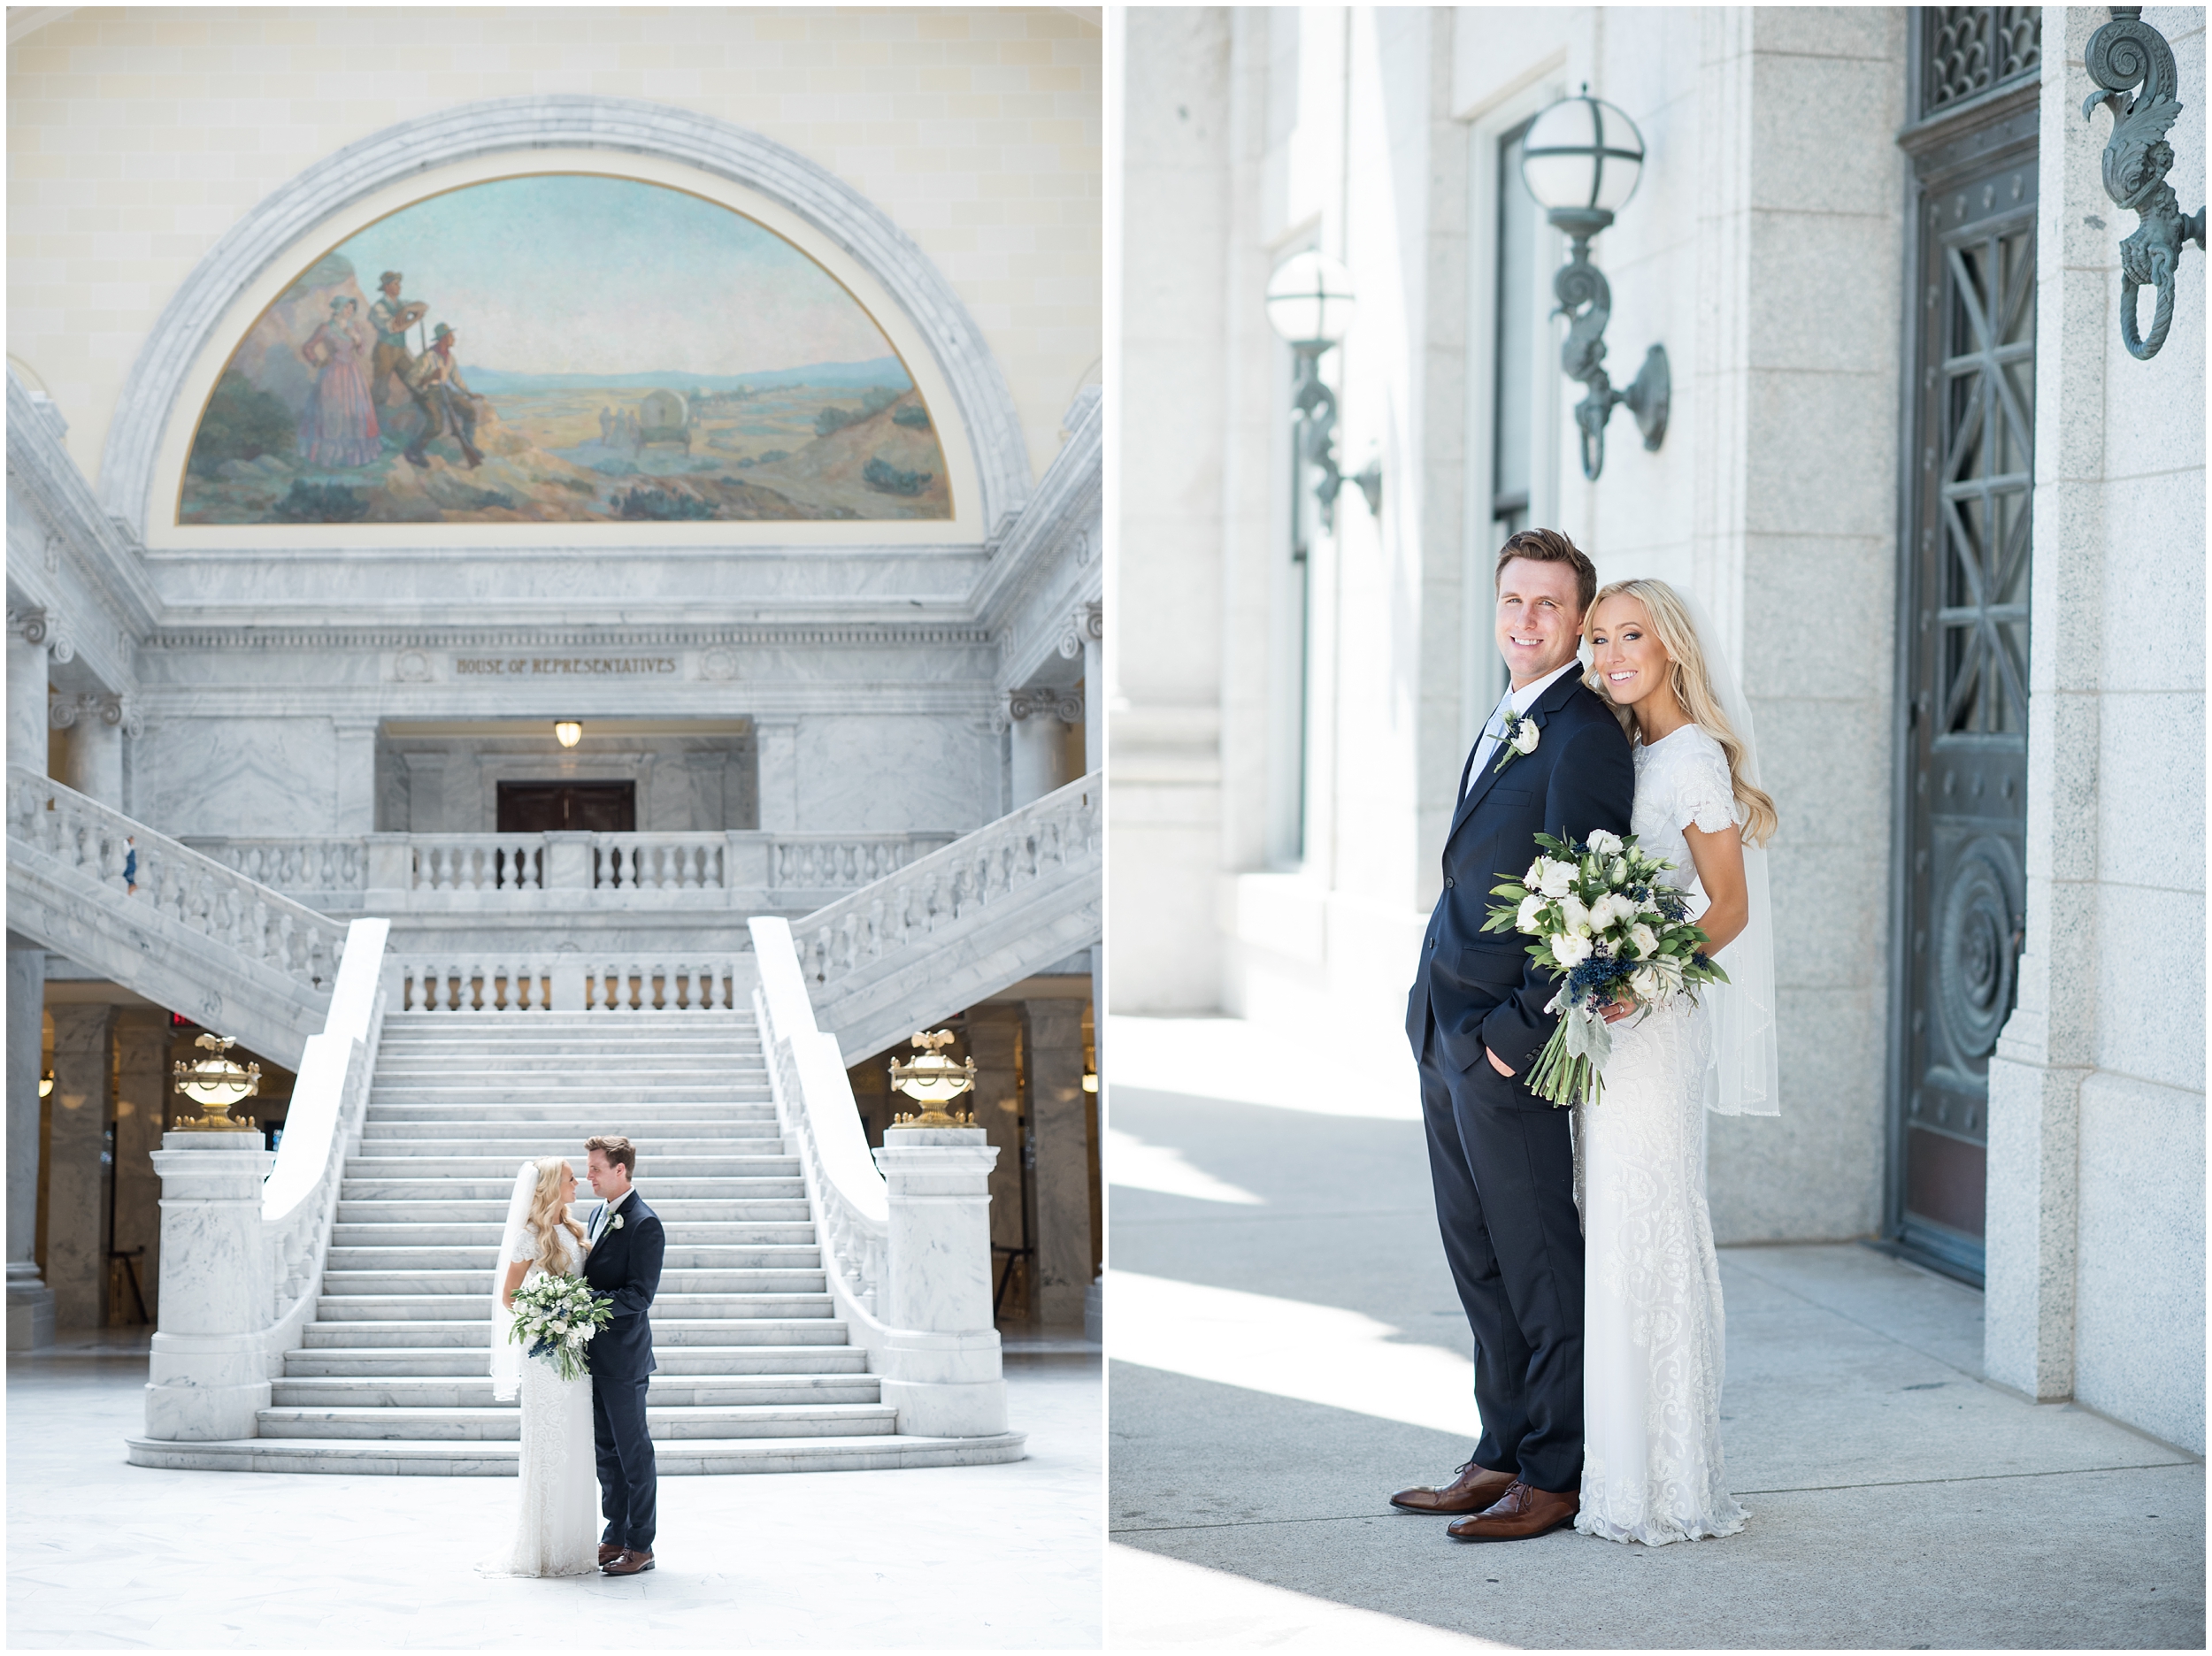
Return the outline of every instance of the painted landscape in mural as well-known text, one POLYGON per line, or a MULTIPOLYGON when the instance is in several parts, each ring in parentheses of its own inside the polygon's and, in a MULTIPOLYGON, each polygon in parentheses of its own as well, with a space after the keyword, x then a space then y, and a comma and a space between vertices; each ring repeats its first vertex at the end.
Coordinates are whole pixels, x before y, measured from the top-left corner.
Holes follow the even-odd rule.
POLYGON ((884 334, 850 294, 803 252, 753 220, 686 192, 634 180, 565 173, 494 180, 428 198, 365 228, 301 273, 259 318, 227 362, 196 429, 179 501, 181 525, 442 524, 949 518, 952 512, 945 463, 930 412, 884 334))

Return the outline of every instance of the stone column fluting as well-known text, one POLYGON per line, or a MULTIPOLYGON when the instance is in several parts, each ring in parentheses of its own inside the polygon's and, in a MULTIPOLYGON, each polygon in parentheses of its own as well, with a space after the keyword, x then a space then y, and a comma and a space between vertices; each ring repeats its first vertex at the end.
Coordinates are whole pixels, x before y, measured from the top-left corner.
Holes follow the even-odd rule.
POLYGON ((146 1399, 146 1437, 159 1441, 226 1441, 256 1437, 258 1410, 268 1406, 272 1390, 256 1338, 271 1318, 269 1263, 262 1230, 263 1182, 276 1160, 256 1132, 171 1131, 151 1159, 162 1181, 161 1242, 163 1269, 157 1332, 152 1339, 146 1399))
POLYGON ((63 1330, 104 1327, 107 1320, 107 1182, 103 1159, 108 1122, 116 1008, 105 1004, 58 1004, 50 1008, 55 1031, 53 1059, 54 1079, 47 1137, 46 1281, 54 1296, 56 1324, 63 1330))
POLYGON ((1092 1280, 1088 1144, 1083 1089, 1082 1000, 1038 999, 1025 1001, 1028 1021, 1027 1068, 1035 1157, 1034 1170, 1038 1292, 1033 1313, 1045 1325, 1072 1330, 1083 1326, 1086 1292, 1092 1280))
POLYGON ((1000 1339, 993 1322, 988 1178, 998 1155, 981 1128, 891 1130, 873 1157, 886 1181, 889 1217, 881 1314, 890 1330, 881 1383, 882 1399, 898 1410, 898 1429, 903 1435, 986 1438, 1008 1430, 1000 1339))
POLYGON ((46 953, 43 947, 11 932, 8 935, 7 1026, 7 1261, 8 1350, 36 1349, 52 1344, 55 1324, 54 1297, 43 1281, 35 1255, 39 1169, 43 1000, 46 953))

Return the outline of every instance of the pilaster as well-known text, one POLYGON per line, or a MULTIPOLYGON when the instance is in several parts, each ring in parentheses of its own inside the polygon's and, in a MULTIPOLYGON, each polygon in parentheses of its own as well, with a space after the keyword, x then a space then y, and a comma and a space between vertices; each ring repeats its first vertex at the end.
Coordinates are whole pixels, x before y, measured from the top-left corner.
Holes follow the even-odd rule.
POLYGON ((796 739, 798 721, 796 717, 764 717, 756 721, 758 770, 758 825, 763 831, 795 832, 798 828, 796 739))
POLYGON ((35 1255, 40 1161, 40 1084, 42 1064, 42 1028, 45 949, 9 933, 7 953, 7 1261, 8 1350, 30 1350, 52 1344, 55 1323, 54 1297, 42 1277, 35 1255))
POLYGON ((107 1319, 107 1182, 102 1160, 108 1123, 116 1009, 112 1006, 62 1004, 50 1008, 55 1028, 50 1123, 48 1138, 46 1277, 54 1296, 57 1325, 64 1330, 104 1327, 107 1319))
POLYGON ((1089 1163, 1081 1027, 1083 1003, 1079 1000, 1048 999, 1025 1001, 1028 1022, 1027 1067, 1035 1149, 1034 1179, 1038 1298, 1033 1313, 1048 1326, 1077 1328, 1083 1322, 1085 1292, 1092 1280, 1089 1163))

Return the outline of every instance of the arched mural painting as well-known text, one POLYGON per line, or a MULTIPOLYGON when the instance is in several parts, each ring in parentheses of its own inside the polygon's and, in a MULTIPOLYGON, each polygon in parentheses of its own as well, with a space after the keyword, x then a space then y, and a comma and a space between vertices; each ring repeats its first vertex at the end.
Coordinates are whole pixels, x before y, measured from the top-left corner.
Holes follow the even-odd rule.
POLYGON ((182 525, 554 523, 950 518, 953 504, 932 414, 887 336, 854 295, 804 252, 755 221, 700 196, 635 180, 560 172, 470 184, 414 203, 358 231, 299 274, 253 325, 219 375, 194 434, 177 507, 182 525))

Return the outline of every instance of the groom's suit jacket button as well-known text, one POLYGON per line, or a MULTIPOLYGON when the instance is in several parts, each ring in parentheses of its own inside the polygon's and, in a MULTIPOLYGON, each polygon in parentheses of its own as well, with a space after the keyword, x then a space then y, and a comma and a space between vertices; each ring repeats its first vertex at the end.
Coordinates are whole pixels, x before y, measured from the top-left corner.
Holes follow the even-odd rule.
POLYGON ((1445 878, 1443 883, 1446 889, 1455 889, 1455 878, 1448 875, 1445 878))

